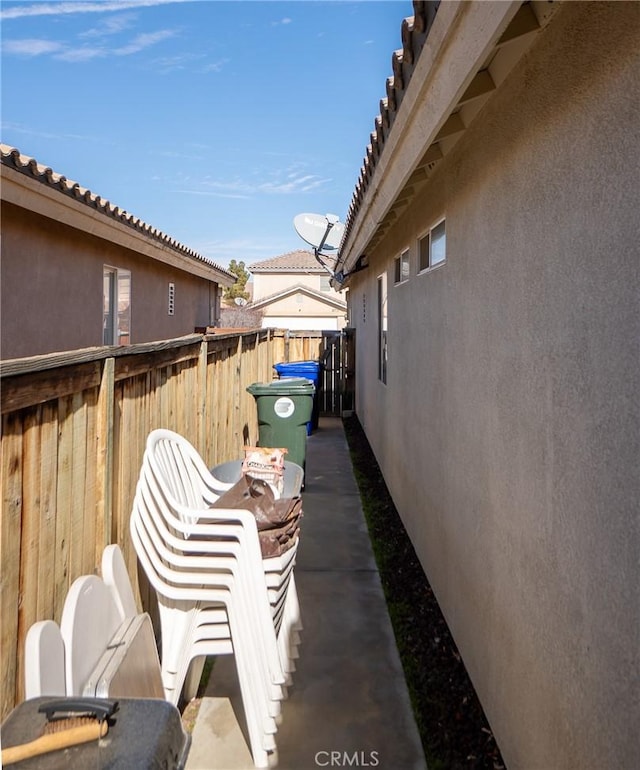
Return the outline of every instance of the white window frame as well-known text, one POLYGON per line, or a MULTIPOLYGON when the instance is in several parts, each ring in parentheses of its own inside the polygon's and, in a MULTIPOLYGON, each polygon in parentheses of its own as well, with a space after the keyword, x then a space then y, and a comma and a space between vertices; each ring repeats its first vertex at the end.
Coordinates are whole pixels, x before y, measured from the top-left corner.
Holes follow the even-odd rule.
POLYGON ((103 345, 125 345, 131 343, 131 271, 114 267, 110 265, 103 265, 103 345), (118 309, 114 313, 114 308, 118 309))
POLYGON ((420 236, 417 241, 417 248, 418 270, 419 274, 427 273, 442 266, 447 263, 446 242, 446 218, 442 217, 420 236), (434 259, 435 247, 440 245, 441 238, 434 240, 434 232, 443 225, 444 255, 439 259, 434 259), (423 264, 423 243, 427 243, 427 264, 423 264))
POLYGON ((406 247, 394 261, 394 285, 399 285, 408 281, 410 277, 410 249, 406 247))
POLYGON ((378 276, 376 285, 377 295, 378 337, 378 379, 385 385, 387 381, 388 359, 388 304, 387 273, 385 272, 378 276))

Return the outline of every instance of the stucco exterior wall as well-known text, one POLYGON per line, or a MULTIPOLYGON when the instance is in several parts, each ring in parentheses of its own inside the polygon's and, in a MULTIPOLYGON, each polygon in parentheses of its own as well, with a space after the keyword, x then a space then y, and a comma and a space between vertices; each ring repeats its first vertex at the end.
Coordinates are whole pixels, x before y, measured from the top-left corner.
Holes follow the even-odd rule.
POLYGON ((302 330, 335 330, 345 328, 346 307, 335 307, 335 301, 344 302, 344 295, 330 289, 324 292, 321 278, 329 279, 329 274, 324 271, 322 275, 300 271, 282 271, 277 273, 267 274, 254 274, 253 302, 258 302, 262 299, 290 291, 282 296, 261 306, 263 328, 286 328, 302 330), (322 292, 321 296, 312 296, 299 288, 304 287, 318 293, 322 292))
POLYGON ((638 128, 640 124, 639 7, 636 3, 567 3, 495 94, 410 207, 369 258, 370 266, 350 280, 350 320, 357 338, 356 410, 482 701, 510 770, 593 770, 637 767, 639 610, 640 605, 639 440, 640 327, 638 193, 638 128), (445 215, 448 261, 431 272, 416 275, 416 238, 445 215), (385 270, 388 279, 389 349, 387 385, 377 379, 376 277, 385 270), (407 246, 413 251, 410 281, 393 286, 393 260, 407 246))
POLYGON ((217 284, 141 255, 55 221, 37 215, 3 201, 2 210, 2 289, 1 356, 6 359, 93 346, 102 344, 103 302, 103 266, 107 265, 131 271, 131 343, 172 338, 193 332, 195 327, 209 325, 210 292, 216 292, 217 284), (175 314, 168 316, 168 284, 175 282, 175 314))
POLYGON ((253 301, 257 301, 265 297, 270 296, 294 285, 300 285, 305 286, 316 291, 321 291, 321 279, 323 275, 329 278, 328 273, 319 274, 315 273, 293 272, 289 273, 285 272, 271 274, 255 273, 253 279, 254 286, 253 293, 253 301))

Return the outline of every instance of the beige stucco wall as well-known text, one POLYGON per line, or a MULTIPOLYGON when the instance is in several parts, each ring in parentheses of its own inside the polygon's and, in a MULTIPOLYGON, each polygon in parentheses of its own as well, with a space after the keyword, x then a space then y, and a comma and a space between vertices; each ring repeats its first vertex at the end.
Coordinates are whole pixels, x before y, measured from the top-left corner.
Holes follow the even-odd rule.
MULTIPOLYGON (((329 277, 328 273, 321 274, 317 273, 291 272, 293 273, 280 273, 268 274, 256 273, 253 277, 253 301, 258 301, 263 298, 270 296, 290 287, 293 285, 302 285, 316 291, 321 291, 321 280, 323 275, 329 277)), ((331 295, 335 296, 335 292, 331 291, 331 295)))
POLYGON ((131 270, 131 339, 133 343, 172 338, 193 332, 196 326, 207 326, 210 322, 209 314, 210 292, 216 292, 216 284, 93 236, 3 201, 2 221, 1 354, 3 359, 102 345, 102 313, 103 265, 131 270), (175 282, 175 314, 170 317, 167 312, 169 281, 175 282))
POLYGON ((638 652, 640 640, 639 418, 640 334, 638 175, 640 4, 566 3, 505 82, 370 259, 370 268, 354 276, 350 285, 350 322, 357 334, 357 411, 482 701, 510 770, 631 770, 638 765, 638 652), (409 282, 393 287, 392 260, 408 245, 415 260, 415 238, 444 214, 446 218, 448 262, 431 273, 417 275, 414 261, 409 282), (377 380, 376 277, 388 271, 389 355, 387 386, 377 380))
MULTIPOLYGON (((335 330, 345 328, 346 308, 332 305, 336 300, 344 302, 344 295, 331 289, 321 293, 327 297, 327 302, 299 290, 290 293, 259 308, 263 314, 262 327, 267 327, 312 330, 335 330)), ((253 302, 256 302, 263 298, 287 291, 293 287, 303 286, 317 292, 321 291, 321 275, 301 272, 283 272, 276 274, 258 274, 254 276, 253 302)), ((327 280, 330 274, 325 273, 327 280)))

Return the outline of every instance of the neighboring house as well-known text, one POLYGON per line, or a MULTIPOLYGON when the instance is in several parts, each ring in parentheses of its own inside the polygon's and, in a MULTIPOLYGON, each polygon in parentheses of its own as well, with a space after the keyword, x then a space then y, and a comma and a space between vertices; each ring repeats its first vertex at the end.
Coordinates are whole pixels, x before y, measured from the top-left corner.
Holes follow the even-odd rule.
POLYGON ((2 288, 1 357, 6 359, 95 346, 145 342, 178 337, 215 323, 219 314, 221 287, 234 284, 235 276, 112 204, 7 145, 0 145, 2 256, 2 288))
POLYGON ((285 328, 295 330, 339 330, 345 327, 347 303, 330 285, 331 275, 316 259, 312 252, 299 250, 249 265, 247 269, 253 274, 253 299, 251 308, 262 312, 262 327, 285 328))
POLYGON ((338 269, 348 273, 366 258, 369 265, 348 277, 349 320, 356 337, 356 408, 391 493, 449 625, 510 770, 630 770, 638 766, 640 615, 640 399, 640 258, 639 253, 640 4, 635 2, 447 2, 414 4, 415 16, 402 23, 403 50, 393 56, 393 72, 346 222, 338 269))

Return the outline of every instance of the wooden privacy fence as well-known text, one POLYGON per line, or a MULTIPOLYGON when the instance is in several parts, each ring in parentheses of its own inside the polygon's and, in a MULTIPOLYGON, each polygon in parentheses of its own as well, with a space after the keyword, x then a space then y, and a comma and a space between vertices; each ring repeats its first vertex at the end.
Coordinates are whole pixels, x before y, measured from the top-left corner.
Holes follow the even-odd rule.
POLYGON ((24 641, 27 630, 36 621, 50 618, 60 622, 63 603, 71 583, 80 575, 97 572, 104 546, 110 543, 120 543, 142 606, 154 616, 152 591, 138 572, 128 529, 129 516, 147 434, 157 426, 176 430, 191 441, 211 466, 241 456, 244 445, 258 442, 256 404, 245 388, 253 382, 271 380, 275 361, 319 357, 322 339, 300 332, 294 339, 284 332, 267 329, 228 335, 199 334, 167 341, 116 348, 97 348, 3 362, 1 392, 2 427, 0 467, 2 506, 0 521, 0 659, 2 670, 0 719, 24 698, 24 641))
POLYGON ((247 384, 272 379, 274 334, 267 329, 232 335, 193 335, 175 340, 116 348, 99 348, 4 362, 2 369, 2 437, 0 467, 3 512, 0 518, 0 645, 2 676, 0 711, 2 719, 24 696, 24 638, 34 621, 51 618, 59 622, 66 593, 75 577, 96 572, 104 546, 115 541, 122 546, 132 579, 137 586, 142 606, 151 610, 151 593, 144 580, 137 581, 136 559, 129 538, 128 521, 147 434, 157 426, 173 429, 187 437, 211 465, 240 457, 244 445, 258 440, 255 400, 246 391, 247 384))

